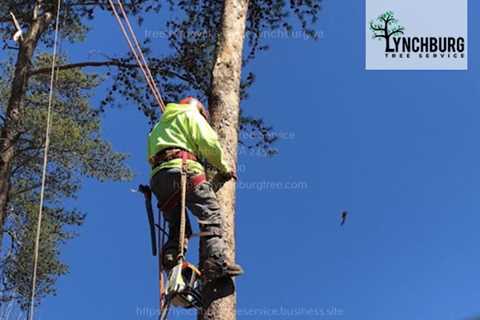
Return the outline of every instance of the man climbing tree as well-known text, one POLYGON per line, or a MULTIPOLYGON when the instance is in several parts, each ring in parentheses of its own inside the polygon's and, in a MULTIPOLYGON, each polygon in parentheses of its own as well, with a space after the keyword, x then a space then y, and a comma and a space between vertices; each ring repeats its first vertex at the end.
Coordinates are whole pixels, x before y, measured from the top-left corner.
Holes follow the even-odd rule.
MULTIPOLYGON (((137 16, 139 22, 143 20, 142 15, 151 12, 157 13, 162 4, 172 10, 165 21, 170 51, 157 55, 148 49, 149 43, 148 39, 143 43, 148 60, 155 78, 162 86, 162 95, 166 101, 176 101, 187 92, 193 92, 204 100, 209 102, 212 126, 218 134, 227 163, 234 163, 237 155, 238 130, 256 131, 259 141, 243 141, 245 147, 264 148, 268 152, 272 140, 268 134, 269 129, 262 120, 244 116, 240 117, 240 100, 247 97, 247 91, 254 81, 254 75, 249 73, 241 80, 242 66, 253 59, 257 52, 267 49, 262 44, 262 31, 282 29, 287 32, 292 31, 291 16, 297 17, 302 30, 312 38, 317 36, 308 26, 316 21, 320 9, 319 0, 286 1, 282 0, 169 1, 163 2, 152 0, 137 0, 124 4, 127 11, 137 16), (246 42, 245 58, 242 58, 244 38, 246 42), (208 37, 190 37, 200 32, 208 37)), ((26 1, 6 0, 0 2, 0 31, 3 39, 11 39, 18 31, 11 20, 10 11, 14 13, 23 31, 23 35, 16 51, 15 69, 10 92, 5 95, 11 98, 6 102, 0 144, 2 150, 0 165, 0 227, 7 217, 8 195, 12 188, 11 174, 17 154, 18 121, 24 109, 24 100, 32 76, 50 73, 49 65, 38 66, 34 63, 40 43, 50 47, 52 40, 52 24, 57 0, 32 0, 26 1)), ((131 55, 123 58, 109 59, 105 61, 83 61, 58 65, 59 74, 83 67, 115 67, 118 72, 108 70, 111 81, 111 89, 101 104, 101 110, 114 103, 114 99, 123 98, 134 103, 154 122, 158 117, 158 107, 147 92, 148 86, 138 84, 138 67, 131 55)), ((95 24, 86 26, 85 22, 95 17, 98 11, 110 10, 105 1, 78 0, 73 2, 65 1, 62 7, 62 36, 72 42, 83 39, 89 27, 95 28, 95 24)), ((234 180, 230 180, 217 194, 219 204, 224 213, 222 224, 228 259, 234 262, 234 228, 235 186, 234 180)), ((201 317, 232 320, 235 316, 235 296, 231 296, 211 306, 201 317)), ((6 43, 4 48, 12 48, 11 44, 6 43)))
MULTIPOLYGON (((246 90, 253 83, 254 77, 251 73, 242 80, 241 71, 246 62, 254 58, 257 52, 266 49, 261 44, 261 35, 263 30, 283 29, 287 32, 291 31, 292 27, 287 18, 292 14, 299 19, 303 31, 312 38, 316 38, 316 33, 309 28, 309 24, 315 22, 320 8, 318 0, 294 1, 287 3, 282 0, 266 1, 227 0, 223 1, 210 1, 178 2, 178 8, 184 12, 185 20, 172 19, 166 23, 171 35, 168 40, 174 51, 172 55, 166 57, 163 61, 172 63, 168 65, 174 73, 181 75, 184 82, 203 97, 208 99, 212 126, 218 134, 227 163, 236 163, 240 129, 250 129, 258 133, 261 141, 255 141, 254 147, 269 148, 272 141, 268 138, 268 129, 261 120, 250 118, 240 117, 240 100, 246 97, 246 90), (199 31, 216 37, 188 37, 199 31), (247 56, 243 57, 245 38, 248 45, 247 56)), ((222 227, 227 247, 227 256, 230 261, 235 261, 235 203, 236 199, 235 180, 231 179, 217 193, 218 202, 223 212, 222 227)), ((213 303, 199 315, 199 319, 232 320, 236 318, 236 296, 234 294, 213 303)), ((208 259, 205 239, 201 239, 201 256, 204 260, 208 259)))
MULTIPOLYGON (((206 181, 204 168, 198 159, 204 159, 218 170, 226 181, 236 177, 234 166, 226 163, 219 141, 215 132, 208 123, 208 114, 203 106, 197 99, 189 97, 176 104, 172 103, 168 104, 160 121, 153 129, 149 136, 148 143, 148 156, 152 169, 151 188, 158 200, 164 215, 169 224, 169 238, 163 250, 163 262, 166 269, 172 269, 177 263, 179 243, 180 217, 181 206, 180 199, 180 177, 182 170, 186 171, 188 178, 186 200, 187 206, 198 219, 202 236, 205 240, 207 258, 203 265, 203 273, 210 280, 226 276, 236 276, 243 273, 242 268, 226 258, 226 244, 223 238, 223 232, 221 225, 223 215, 211 185, 206 181)), ((190 226, 187 222, 186 235, 187 240, 191 233, 190 226)))

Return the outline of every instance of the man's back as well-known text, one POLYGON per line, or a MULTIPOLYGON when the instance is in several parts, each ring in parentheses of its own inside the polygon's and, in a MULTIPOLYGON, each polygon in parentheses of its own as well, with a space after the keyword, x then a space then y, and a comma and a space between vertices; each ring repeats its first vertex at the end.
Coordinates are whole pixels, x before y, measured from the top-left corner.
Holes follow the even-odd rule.
MULTIPOLYGON (((169 148, 180 148, 207 160, 212 165, 217 168, 220 172, 225 173, 229 172, 230 170, 223 157, 223 153, 216 133, 210 126, 206 120, 194 106, 187 104, 174 104, 172 103, 167 105, 164 113, 161 119, 156 125, 149 136, 148 143, 148 157, 151 163, 153 158, 162 150, 169 148)), ((151 171, 153 176, 158 170, 169 168, 179 168, 181 165, 181 159, 176 159, 162 163, 151 171)), ((198 173, 204 172, 204 168, 201 164, 195 161, 189 160, 187 166, 190 171, 198 173)))

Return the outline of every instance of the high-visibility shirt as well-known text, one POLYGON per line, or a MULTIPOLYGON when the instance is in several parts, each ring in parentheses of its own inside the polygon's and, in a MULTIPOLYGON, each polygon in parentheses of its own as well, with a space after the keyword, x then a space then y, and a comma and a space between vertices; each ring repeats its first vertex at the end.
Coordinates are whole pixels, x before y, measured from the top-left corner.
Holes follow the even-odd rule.
MULTIPOLYGON (((217 134, 201 114, 196 107, 191 105, 170 103, 166 107, 164 112, 160 120, 149 134, 148 141, 148 159, 152 159, 159 151, 166 148, 175 147, 186 150, 194 154, 198 157, 204 159, 222 173, 229 173, 231 170, 225 160, 224 155, 217 134)), ((162 169, 175 168, 181 168, 182 159, 176 159, 163 163, 151 171, 152 176, 158 171, 162 169)), ((187 160, 187 170, 199 174, 205 171, 203 165, 195 161, 187 160)))

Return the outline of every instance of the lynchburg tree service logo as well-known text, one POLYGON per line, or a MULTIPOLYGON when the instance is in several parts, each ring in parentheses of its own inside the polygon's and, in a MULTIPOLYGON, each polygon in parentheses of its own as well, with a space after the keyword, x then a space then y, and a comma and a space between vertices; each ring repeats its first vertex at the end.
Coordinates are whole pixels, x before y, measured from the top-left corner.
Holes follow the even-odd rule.
POLYGON ((365 33, 365 44, 366 56, 365 65, 367 70, 468 70, 468 0, 366 0, 365 33))
POLYGON ((426 59, 465 59, 465 37, 427 37, 414 37, 406 36, 406 28, 400 24, 393 11, 387 11, 381 15, 375 20, 369 21, 369 27, 372 32, 372 38, 380 41, 384 41, 385 45, 385 58, 396 59, 408 59, 414 56, 426 59))

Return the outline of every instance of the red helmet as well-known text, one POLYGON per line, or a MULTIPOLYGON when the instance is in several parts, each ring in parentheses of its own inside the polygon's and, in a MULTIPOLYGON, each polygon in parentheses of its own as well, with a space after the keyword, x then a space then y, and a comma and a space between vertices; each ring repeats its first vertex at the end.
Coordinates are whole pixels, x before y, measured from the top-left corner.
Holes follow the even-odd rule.
POLYGON ((194 105, 202 115, 208 122, 209 118, 209 114, 207 110, 203 104, 197 99, 194 97, 189 96, 189 97, 184 98, 179 101, 179 104, 183 104, 194 105))

